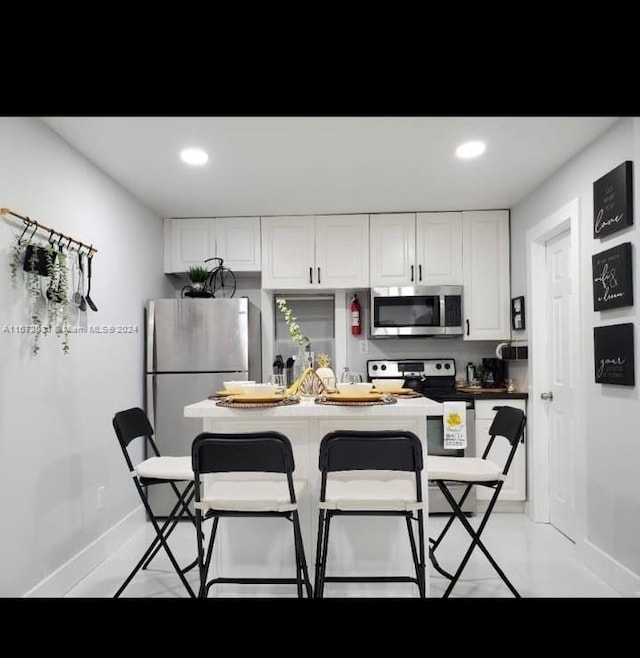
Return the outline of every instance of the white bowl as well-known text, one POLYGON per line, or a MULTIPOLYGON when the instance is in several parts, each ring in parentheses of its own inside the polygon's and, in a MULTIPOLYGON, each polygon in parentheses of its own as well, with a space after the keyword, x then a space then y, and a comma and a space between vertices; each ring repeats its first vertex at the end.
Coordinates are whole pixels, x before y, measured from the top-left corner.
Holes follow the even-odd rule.
POLYGON ((372 382, 374 387, 379 391, 383 392, 388 391, 396 391, 403 388, 404 383, 405 379, 374 379, 372 382))
POLYGON ((230 393, 239 394, 243 393, 242 386, 249 384, 255 384, 255 380, 247 381, 224 381, 225 390, 230 393))
POLYGON ((338 383, 337 386, 338 391, 341 395, 352 396, 356 396, 365 395, 369 393, 373 387, 373 383, 338 383))
POLYGON ((249 383, 245 383, 242 387, 242 393, 247 396, 256 397, 268 397, 276 394, 279 388, 276 384, 249 383))

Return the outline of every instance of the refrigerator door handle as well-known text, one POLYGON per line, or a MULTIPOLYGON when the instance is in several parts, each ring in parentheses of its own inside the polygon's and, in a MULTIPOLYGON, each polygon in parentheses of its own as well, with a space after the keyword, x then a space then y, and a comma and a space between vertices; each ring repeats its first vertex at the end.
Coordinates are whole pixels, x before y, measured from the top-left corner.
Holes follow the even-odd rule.
POLYGON ((157 379, 156 375, 147 375, 147 415, 155 433, 156 424, 155 411, 157 395, 157 379))
POLYGON ((151 300, 148 304, 147 315, 147 331, 146 342, 147 352, 146 357, 147 371, 155 371, 156 367, 154 356, 155 351, 154 347, 155 337, 155 301, 151 300))

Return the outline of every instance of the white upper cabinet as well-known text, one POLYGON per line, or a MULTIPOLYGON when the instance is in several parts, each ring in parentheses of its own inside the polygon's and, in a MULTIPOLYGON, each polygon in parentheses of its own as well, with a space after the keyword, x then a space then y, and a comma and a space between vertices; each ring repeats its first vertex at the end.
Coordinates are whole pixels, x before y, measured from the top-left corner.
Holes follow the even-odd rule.
POLYGON ((372 215, 370 222, 370 245, 371 287, 431 285, 461 285, 463 280, 462 267, 462 214, 458 212, 445 212, 441 213, 405 213, 372 215))
POLYGON ((247 272, 261 270, 261 246, 260 217, 217 217, 215 221, 216 249, 216 256, 224 258, 224 265, 235 271, 247 272))
MULTIPOLYGON (((205 259, 213 257, 224 258, 224 265, 235 271, 260 271, 261 264, 260 249, 260 217, 234 217, 230 218, 170 218, 164 220, 164 273, 181 273, 196 265, 202 265, 205 259)), ((213 267, 215 263, 208 263, 213 267)))
POLYGON ((369 288, 369 215, 328 215, 315 217, 315 249, 316 281, 319 286, 330 288, 369 288))
POLYGON ((416 260, 418 285, 463 285, 463 279, 462 212, 443 212, 441 213, 418 213, 416 217, 416 260))
POLYGON ((313 269, 315 265, 315 228, 314 217, 280 216, 280 217, 262 217, 262 262, 263 266, 262 287, 266 289, 293 288, 312 288, 313 269))
POLYGON ((266 289, 327 289, 368 287, 368 215, 333 215, 327 216, 281 217, 262 217, 262 244, 263 268, 262 287, 266 289))
POLYGON ((415 248, 415 225, 416 217, 414 213, 399 213, 395 214, 384 214, 370 215, 370 286, 375 287, 416 285, 415 248))
POLYGON ((190 267, 203 264, 205 259, 215 255, 215 229, 212 229, 211 220, 206 218, 164 219, 164 273, 186 272, 190 267))
POLYGON ((462 213, 463 229, 463 255, 464 285, 463 310, 465 322, 465 340, 502 340, 510 338, 510 291, 509 268, 509 211, 474 211, 462 213))

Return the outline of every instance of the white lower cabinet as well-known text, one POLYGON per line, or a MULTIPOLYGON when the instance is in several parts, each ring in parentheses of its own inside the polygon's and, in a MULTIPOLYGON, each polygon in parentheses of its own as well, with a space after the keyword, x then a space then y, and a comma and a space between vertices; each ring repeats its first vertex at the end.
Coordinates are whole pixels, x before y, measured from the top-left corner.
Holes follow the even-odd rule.
MULTIPOLYGON (((490 400, 475 400, 475 414, 476 456, 481 457, 490 439, 489 429, 496 413, 492 408, 496 406, 510 406, 523 410, 526 414, 526 400, 519 399, 515 400, 494 399, 490 400)), ((526 501, 526 443, 520 443, 498 499, 506 501, 526 501)), ((505 463, 512 445, 505 438, 497 436, 489 454, 489 459, 502 467, 505 463)), ((489 500, 493 494, 493 490, 486 487, 476 487, 477 496, 478 500, 489 500)), ((525 442, 527 433, 525 428, 525 442)))

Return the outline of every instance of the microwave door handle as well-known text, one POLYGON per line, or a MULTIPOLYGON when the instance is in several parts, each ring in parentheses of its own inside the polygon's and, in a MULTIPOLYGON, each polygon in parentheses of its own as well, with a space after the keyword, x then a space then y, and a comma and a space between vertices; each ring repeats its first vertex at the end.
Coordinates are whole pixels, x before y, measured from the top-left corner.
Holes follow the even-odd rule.
POLYGON ((440 293, 439 298, 439 302, 440 320, 439 325, 442 327, 446 327, 445 300, 445 295, 440 293))

